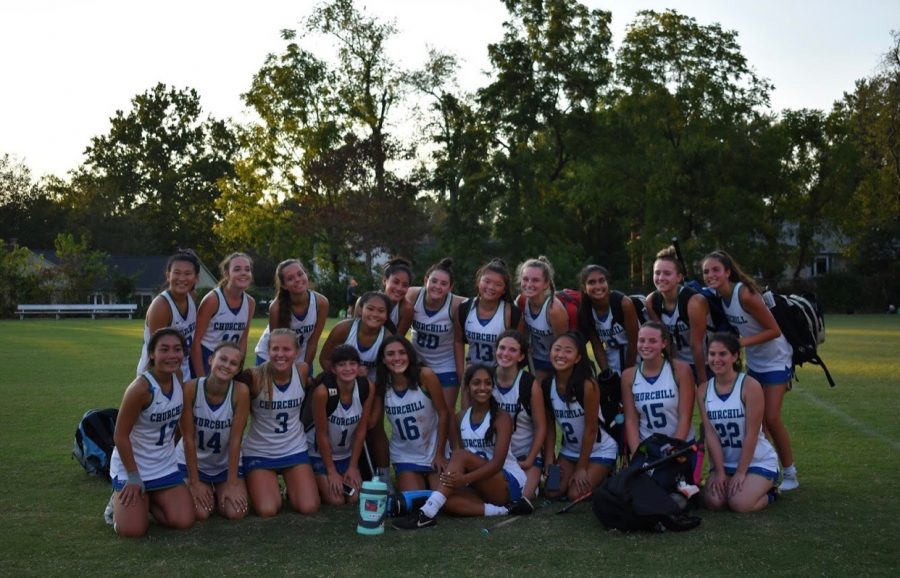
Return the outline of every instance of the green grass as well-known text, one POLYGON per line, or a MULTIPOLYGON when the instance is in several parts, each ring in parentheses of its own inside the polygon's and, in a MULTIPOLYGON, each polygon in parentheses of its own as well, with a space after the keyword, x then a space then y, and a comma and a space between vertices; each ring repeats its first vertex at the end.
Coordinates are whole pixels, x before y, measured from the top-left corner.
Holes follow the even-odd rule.
MULTIPOLYGON (((551 515, 560 505, 554 505, 485 537, 479 531, 485 520, 441 517, 437 528, 415 533, 388 531, 381 537, 357 536, 353 508, 325 508, 312 518, 284 512, 273 520, 250 519, 230 523, 217 518, 180 533, 153 526, 145 539, 119 540, 100 517, 110 491, 106 482, 87 476, 70 455, 75 426, 86 408, 117 406, 138 360, 142 328, 140 320, 33 320, 0 322, 0 393, 0 464, 2 528, 0 575, 288 575, 509 575, 515 570, 548 575, 612 574, 617 575, 893 575, 900 566, 896 540, 900 533, 900 408, 896 356, 900 348, 900 316, 830 316, 822 353, 839 385, 830 390, 819 368, 802 367, 799 382, 786 401, 784 415, 793 437, 802 486, 765 511, 750 515, 703 512, 702 526, 685 534, 627 535, 602 530, 586 504, 563 516, 551 515)), ((257 320, 251 340, 254 345, 263 325, 257 320)))

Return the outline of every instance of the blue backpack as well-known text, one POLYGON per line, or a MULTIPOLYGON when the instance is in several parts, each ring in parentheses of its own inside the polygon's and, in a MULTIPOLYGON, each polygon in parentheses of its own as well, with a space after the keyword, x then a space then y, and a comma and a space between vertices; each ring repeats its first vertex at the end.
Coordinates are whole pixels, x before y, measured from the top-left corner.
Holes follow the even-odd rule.
POLYGON ((101 410, 93 409, 86 412, 77 426, 73 448, 73 456, 81 465, 89 475, 96 476, 102 475, 109 479, 110 461, 114 446, 114 433, 118 409, 111 408, 101 410))

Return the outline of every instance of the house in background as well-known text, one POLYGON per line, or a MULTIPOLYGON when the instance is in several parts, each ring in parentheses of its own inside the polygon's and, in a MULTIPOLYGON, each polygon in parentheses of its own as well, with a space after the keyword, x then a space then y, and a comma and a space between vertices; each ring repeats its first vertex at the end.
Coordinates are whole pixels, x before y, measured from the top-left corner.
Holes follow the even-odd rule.
MULTIPOLYGON (((115 293, 110 286, 112 277, 116 274, 129 277, 135 276, 135 285, 131 301, 139 306, 140 311, 146 309, 154 297, 164 288, 166 263, 169 257, 165 255, 131 256, 119 256, 111 255, 105 261, 109 275, 103 284, 95 289, 90 298, 90 302, 96 304, 109 304, 118 302, 115 293)), ((59 262, 59 258, 53 250, 32 250, 39 267, 55 267, 59 262)), ((217 280, 201 260, 197 290, 207 290, 216 286, 217 280)))
MULTIPOLYGON (((797 279, 804 280, 813 280, 829 274, 845 271, 848 266, 848 261, 842 252, 847 243, 846 239, 836 232, 815 234, 814 239, 816 246, 815 253, 802 265, 797 273, 797 279)), ((796 248, 798 228, 796 224, 787 224, 782 229, 782 239, 789 247, 796 248)), ((791 265, 786 265, 782 273, 782 278, 787 281, 794 279, 795 267, 791 265)))

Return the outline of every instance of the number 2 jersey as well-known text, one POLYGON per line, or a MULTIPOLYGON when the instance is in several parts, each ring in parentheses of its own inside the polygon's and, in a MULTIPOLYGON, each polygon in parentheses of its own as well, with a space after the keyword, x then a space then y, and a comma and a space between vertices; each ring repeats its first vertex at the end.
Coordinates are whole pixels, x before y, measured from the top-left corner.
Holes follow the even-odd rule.
POLYGON ((384 412, 390 422, 392 431, 390 442, 390 458, 392 463, 413 464, 430 468, 435 460, 439 421, 438 415, 430 398, 420 384, 416 389, 408 388, 398 393, 390 384, 386 389, 384 404, 384 412))
MULTIPOLYGON (((172 376, 172 392, 165 394, 149 370, 142 375, 147 382, 151 398, 149 404, 141 410, 129 435, 134 459, 141 477, 144 482, 164 477, 178 471, 175 453, 174 434, 183 410, 183 393, 181 384, 175 375, 172 376)), ((112 479, 127 480, 128 474, 119 454, 118 448, 115 448, 111 457, 110 475, 112 479)))
POLYGON ((308 451, 307 438, 301 423, 301 410, 305 394, 300 374, 296 366, 292 365, 291 380, 286 384, 272 384, 272 400, 268 399, 268 384, 262 384, 258 395, 251 400, 251 420, 249 430, 243 440, 242 452, 245 457, 280 458, 308 451))
MULTIPOLYGON (((582 403, 576 399, 567 403, 557 392, 556 378, 553 377, 550 386, 550 403, 553 415, 562 432, 562 442, 560 450, 560 455, 572 461, 578 461, 581 455, 585 426, 585 413, 582 403)), ((603 428, 599 425, 603 420, 598 404, 598 430, 590 454, 590 458, 597 458, 615 460, 617 455, 617 443, 612 436, 604 435, 603 428)))
MULTIPOLYGON (((206 396, 206 378, 199 378, 196 383, 195 395, 192 406, 192 410, 195 432, 195 444, 197 455, 197 466, 199 471, 212 479, 228 471, 228 451, 234 414, 233 389, 233 380, 228 384, 224 400, 219 404, 210 404, 206 396)), ((186 465, 183 438, 176 446, 177 463, 186 465)))
MULTIPOLYGON (((472 408, 470 407, 465 412, 460 423, 460 431, 463 448, 489 461, 494 457, 496 445, 496 431, 490 439, 485 440, 485 435, 490 425, 491 411, 487 412, 480 423, 474 425, 471 420, 472 408)), ((525 487, 526 475, 519 465, 510 447, 504 459, 502 469, 517 480, 520 487, 525 487)))
POLYGON ((704 410, 708 419, 718 435, 723 453, 724 468, 731 474, 737 467, 740 460, 744 442, 751 435, 757 436, 757 442, 752 460, 747 468, 760 468, 774 473, 778 471, 778 460, 776 452, 765 436, 761 424, 758 432, 748 432, 746 426, 745 407, 742 396, 745 373, 739 373, 731 392, 723 398, 717 392, 715 386, 715 377, 708 380, 704 410))

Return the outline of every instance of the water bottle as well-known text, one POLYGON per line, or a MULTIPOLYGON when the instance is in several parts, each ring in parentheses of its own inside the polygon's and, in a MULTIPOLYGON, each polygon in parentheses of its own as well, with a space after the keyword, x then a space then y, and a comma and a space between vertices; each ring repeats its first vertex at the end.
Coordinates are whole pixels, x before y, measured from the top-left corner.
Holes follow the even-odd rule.
POLYGON ((376 535, 384 533, 384 522, 386 511, 388 492, 388 486, 376 476, 370 481, 362 482, 359 500, 359 512, 357 532, 364 535, 376 535))

